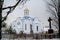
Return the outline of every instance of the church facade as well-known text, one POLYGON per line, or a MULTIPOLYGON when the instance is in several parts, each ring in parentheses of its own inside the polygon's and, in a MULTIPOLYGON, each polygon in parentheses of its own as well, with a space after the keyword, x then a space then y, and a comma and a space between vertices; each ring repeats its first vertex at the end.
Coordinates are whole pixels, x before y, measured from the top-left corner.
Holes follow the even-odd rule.
POLYGON ((37 17, 33 18, 32 19, 29 15, 29 10, 30 9, 26 8, 24 10, 24 17, 19 17, 13 22, 11 24, 12 29, 16 31, 17 35, 18 34, 22 31, 24 32, 22 33, 28 34, 32 33, 30 32, 33 31, 33 33, 40 33, 42 31, 42 27, 41 26, 40 21, 37 17))

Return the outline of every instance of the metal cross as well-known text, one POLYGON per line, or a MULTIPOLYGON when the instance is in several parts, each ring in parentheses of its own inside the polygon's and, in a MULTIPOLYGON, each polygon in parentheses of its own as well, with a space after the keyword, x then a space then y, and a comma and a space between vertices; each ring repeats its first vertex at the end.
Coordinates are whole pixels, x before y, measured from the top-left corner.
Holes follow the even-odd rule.
POLYGON ((48 20, 50 29, 51 29, 51 24, 52 18, 51 20, 50 16, 48 20))

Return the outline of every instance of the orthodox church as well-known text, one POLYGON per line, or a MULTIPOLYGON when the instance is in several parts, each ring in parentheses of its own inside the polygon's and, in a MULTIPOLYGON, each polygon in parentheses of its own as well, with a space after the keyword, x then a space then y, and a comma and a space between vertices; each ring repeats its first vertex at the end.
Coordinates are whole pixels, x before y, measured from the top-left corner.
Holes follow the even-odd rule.
POLYGON ((29 15, 29 10, 30 9, 26 8, 24 10, 24 16, 22 17, 18 17, 15 21, 14 20, 11 24, 12 29, 16 31, 17 34, 21 33, 22 30, 24 32, 22 33, 30 34, 32 30, 34 34, 35 33, 38 33, 42 31, 42 29, 40 21, 37 17, 33 18, 32 19, 29 15))

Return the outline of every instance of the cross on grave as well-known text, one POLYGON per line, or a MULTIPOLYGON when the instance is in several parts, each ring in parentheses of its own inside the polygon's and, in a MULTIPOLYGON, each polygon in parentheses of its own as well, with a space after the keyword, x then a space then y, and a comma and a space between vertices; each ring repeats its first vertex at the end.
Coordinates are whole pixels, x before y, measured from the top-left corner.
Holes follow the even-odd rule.
POLYGON ((51 20, 50 16, 48 20, 50 29, 51 29, 51 24, 52 18, 51 20))
POLYGON ((53 33, 53 29, 51 27, 51 23, 52 19, 49 17, 48 22, 49 22, 49 26, 48 33, 50 33, 48 34, 53 33))

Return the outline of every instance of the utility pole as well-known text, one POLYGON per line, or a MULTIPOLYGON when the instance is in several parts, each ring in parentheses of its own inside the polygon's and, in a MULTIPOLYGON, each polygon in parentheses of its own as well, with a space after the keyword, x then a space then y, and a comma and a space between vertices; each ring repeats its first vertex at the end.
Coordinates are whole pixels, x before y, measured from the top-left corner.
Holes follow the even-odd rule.
POLYGON ((4 0, 0 0, 0 40, 2 38, 1 34, 2 22, 2 8, 4 0))

